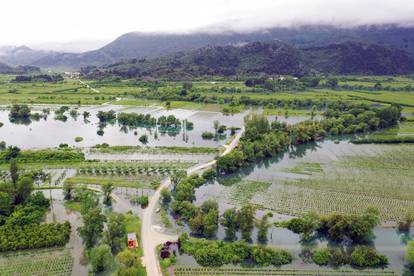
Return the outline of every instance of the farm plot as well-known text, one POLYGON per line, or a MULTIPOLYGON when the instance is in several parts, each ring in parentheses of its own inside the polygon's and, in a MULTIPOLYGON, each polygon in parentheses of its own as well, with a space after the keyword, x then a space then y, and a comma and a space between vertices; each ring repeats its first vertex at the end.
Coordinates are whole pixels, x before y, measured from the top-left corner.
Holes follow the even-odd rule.
POLYGON ((414 208, 414 171, 411 166, 414 162, 414 145, 363 145, 341 144, 330 147, 324 147, 299 159, 284 163, 290 165, 270 167, 253 175, 250 179, 262 179, 268 182, 240 180, 231 186, 222 188, 224 199, 231 204, 239 205, 249 202, 263 209, 271 210, 281 214, 292 215, 298 215, 308 211, 315 211, 322 214, 326 214, 332 212, 356 214, 370 206, 377 207, 380 211, 383 223, 393 224, 405 216, 407 211, 414 208))
POLYGON ((324 276, 343 276, 347 275, 370 276, 379 276, 381 275, 394 276, 397 274, 392 271, 386 270, 333 270, 329 269, 323 270, 301 270, 291 269, 269 268, 206 268, 202 267, 190 266, 175 266, 174 269, 174 275, 180 276, 191 275, 207 276, 208 275, 226 275, 230 276, 249 275, 264 275, 268 276, 273 275, 289 275, 293 276, 297 275, 304 276, 313 276, 317 275, 324 276))
POLYGON ((177 171, 186 169, 192 165, 192 163, 184 162, 178 162, 172 163, 168 162, 157 163, 153 162, 139 162, 117 163, 113 163, 110 162, 106 163, 101 163, 90 165, 86 165, 78 169, 77 173, 81 175, 100 175, 119 176, 142 175, 140 174, 153 175, 157 175, 164 176, 172 174, 177 171))
POLYGON ((284 169, 292 173, 305 174, 309 177, 293 178, 282 178, 265 191, 256 193, 250 201, 265 208, 271 209, 284 214, 296 215, 311 210, 324 214, 335 211, 341 213, 357 213, 370 206, 376 206, 380 211, 383 222, 390 221, 396 222, 406 214, 407 210, 414 208, 414 171, 411 166, 414 162, 414 146, 388 146, 386 151, 364 155, 342 156, 338 161, 325 163, 318 166, 314 164, 297 165, 292 168, 284 169))
POLYGON ((251 200, 253 196, 257 193, 265 193, 269 188, 271 184, 270 182, 248 181, 245 180, 237 183, 229 187, 227 193, 228 197, 231 201, 236 202, 243 203, 251 200))
POLYGON ((72 270, 73 260, 68 249, 62 249, 60 250, 56 249, 54 250, 21 251, 23 252, 1 256, 0 259, 0 275, 12 275, 16 276, 31 275, 37 276, 56 275, 64 276, 65 275, 71 275, 72 270))
POLYGON ((77 170, 76 176, 65 179, 65 183, 80 184, 90 184, 103 185, 107 183, 111 183, 117 187, 142 188, 150 188, 152 183, 161 181, 163 177, 170 175, 177 171, 187 169, 192 163, 181 162, 171 163, 164 162, 160 163, 142 162, 103 162, 101 163, 86 164, 78 169, 77 170))

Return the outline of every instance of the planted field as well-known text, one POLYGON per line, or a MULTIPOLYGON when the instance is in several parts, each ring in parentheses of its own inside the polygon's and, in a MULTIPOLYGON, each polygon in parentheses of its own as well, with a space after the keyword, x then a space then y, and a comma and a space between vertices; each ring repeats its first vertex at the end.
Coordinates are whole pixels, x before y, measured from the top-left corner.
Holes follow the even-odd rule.
POLYGON ((75 184, 76 185, 80 184, 93 185, 103 185, 111 183, 116 187, 140 188, 146 188, 150 187, 151 182, 157 181, 158 182, 162 179, 158 177, 140 176, 135 178, 117 177, 72 177, 65 179, 65 183, 75 184))
POLYGON ((141 162, 126 162, 124 163, 101 163, 90 165, 86 165, 78 168, 77 173, 81 175, 93 175, 116 176, 129 176, 140 175, 145 174, 150 176, 153 175, 159 175, 164 176, 169 175, 177 171, 186 169, 192 163, 181 162, 169 163, 165 162, 161 163, 141 162))
POLYGON ((219 154, 219 148, 207 147, 152 147, 148 147, 144 148, 135 146, 110 146, 112 147, 94 148, 90 149, 91 152, 96 153, 134 153, 157 154, 219 154))
POLYGON ((309 275, 310 276, 322 275, 327 276, 343 276, 347 275, 370 276, 378 276, 382 275, 393 276, 398 275, 392 271, 382 270, 332 270, 328 269, 324 270, 308 270, 290 269, 268 268, 205 268, 201 267, 179 266, 175 266, 174 269, 174 275, 180 276, 191 275, 201 275, 205 276, 210 275, 226 275, 230 276, 247 275, 289 275, 294 276, 296 275, 305 276, 309 275))
POLYGON ((153 162, 96 162, 98 163, 87 164, 77 169, 77 175, 74 177, 70 177, 65 180, 65 183, 78 184, 90 184, 103 185, 107 183, 111 183, 115 186, 119 187, 142 188, 146 188, 151 187, 151 183, 160 181, 165 176, 170 175, 180 170, 185 170, 191 163, 180 162, 170 163, 165 162, 159 163, 153 162))
MULTIPOLYGON (((298 163, 294 166, 282 169, 282 171, 303 176, 301 177, 291 178, 284 176, 275 184, 265 191, 255 193, 251 200, 253 203, 280 213, 295 215, 311 210, 324 214, 335 211, 341 213, 357 213, 370 206, 375 206, 380 210, 383 221, 398 221, 405 215, 406 211, 414 208, 414 171, 411 166, 414 162, 414 146, 387 146, 383 151, 366 154, 340 157, 339 161, 323 163, 298 163)), ((374 149, 379 150, 380 146, 374 149)))
POLYGON ((60 250, 48 250, 28 251, 24 251, 14 254, 7 255, 0 257, 0 275, 7 275, 22 276, 31 275, 38 276, 71 275, 72 271, 73 260, 68 249, 62 249, 60 250))
POLYGON ((221 191, 218 197, 222 196, 230 204, 240 205, 249 202, 263 209, 271 210, 277 213, 289 215, 299 215, 309 211, 315 211, 322 214, 326 214, 332 212, 357 214, 368 207, 373 206, 379 209, 383 223, 395 223, 404 217, 408 210, 414 209, 414 171, 411 166, 414 162, 414 145, 355 145, 344 143, 338 145, 331 143, 299 158, 291 158, 287 153, 283 160, 267 167, 255 168, 245 180, 237 179, 229 186, 219 186, 221 191))
POLYGON ((231 201, 235 201, 243 203, 243 202, 250 201, 255 194, 261 192, 265 193, 269 188, 272 184, 268 182, 248 181, 242 181, 233 185, 228 189, 230 189, 229 193, 231 201))

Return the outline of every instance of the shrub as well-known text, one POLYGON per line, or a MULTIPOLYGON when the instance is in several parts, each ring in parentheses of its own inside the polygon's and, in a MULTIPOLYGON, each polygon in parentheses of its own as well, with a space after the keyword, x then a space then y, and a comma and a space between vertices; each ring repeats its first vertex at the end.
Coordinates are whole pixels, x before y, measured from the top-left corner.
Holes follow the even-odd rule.
POLYGON ((33 150, 22 150, 22 151, 14 149, 9 149, 5 151, 0 151, 0 163, 4 163, 10 161, 10 155, 14 156, 13 158, 20 163, 23 162, 50 162, 54 161, 65 162, 69 162, 84 161, 86 156, 80 151, 69 149, 61 148, 63 149, 55 149, 33 150))
POLYGON ((144 195, 143 195, 138 198, 138 202, 141 206, 143 208, 147 206, 149 202, 149 200, 148 196, 144 195))
POLYGON ((148 143, 148 135, 144 134, 139 137, 139 141, 144 144, 148 143))
POLYGON ((70 235, 71 227, 68 221, 64 223, 36 224, 25 225, 21 227, 10 225, 5 225, 0 227, 0 252, 28 249, 43 248, 47 247, 63 246, 68 242, 70 235))
POLYGON ((137 261, 135 256, 134 255, 130 250, 126 249, 117 254, 116 259, 119 263, 127 267, 131 267, 135 265, 136 261, 137 261))
POLYGON ((320 248, 318 249, 317 249, 313 252, 312 257, 313 262, 319 265, 324 266, 329 264, 330 258, 330 253, 328 248, 320 248))
POLYGON ((83 138, 81 137, 75 137, 74 141, 75 139, 75 142, 79 142, 83 141, 83 138))
POLYGON ((214 138, 214 133, 206 131, 201 134, 203 135, 201 135, 203 139, 205 139, 210 140, 214 138))
POLYGON ((405 257, 405 258, 409 267, 412 269, 414 268, 414 241, 409 241, 407 245, 407 251, 405 257))
POLYGON ((350 264, 355 266, 362 267, 372 267, 387 266, 388 264, 388 260, 386 256, 377 253, 375 249, 371 247, 367 246, 357 246, 353 251, 350 256, 350 264))
POLYGON ((89 254, 90 264, 91 262, 93 272, 101 272, 107 270, 111 268, 112 262, 112 256, 110 247, 107 245, 99 245, 101 246, 93 247, 91 250, 89 254))
POLYGON ((163 204, 168 204, 171 200, 171 193, 168 188, 165 187, 160 191, 163 204))
POLYGON ((212 181, 217 175, 216 168, 211 168, 209 169, 204 172, 203 172, 202 176, 205 180, 210 181, 212 181))

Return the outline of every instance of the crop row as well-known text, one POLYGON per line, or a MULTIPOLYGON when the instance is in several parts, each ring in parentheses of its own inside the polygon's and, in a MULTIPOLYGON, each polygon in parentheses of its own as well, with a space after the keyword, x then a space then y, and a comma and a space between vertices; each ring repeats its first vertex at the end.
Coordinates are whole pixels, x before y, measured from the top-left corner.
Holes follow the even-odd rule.
POLYGON ((73 260, 69 251, 65 250, 61 251, 47 251, 38 253, 35 251, 31 254, 24 254, 20 255, 18 254, 8 257, 3 257, 0 261, 0 275, 29 275, 44 276, 61 275, 59 276, 71 275, 73 263, 73 260))
POLYGON ((264 208, 273 210, 279 213, 291 215, 299 215, 311 210, 322 214, 326 214, 332 212, 336 212, 346 214, 357 214, 361 211, 371 206, 378 208, 383 222, 398 222, 403 218, 407 210, 414 209, 414 201, 401 200, 341 192, 319 190, 296 187, 285 185, 281 185, 277 187, 272 187, 266 192, 259 192, 253 197, 251 202, 264 208))
POLYGON ((82 175, 135 175, 140 174, 157 175, 155 174, 164 175, 168 175, 180 170, 182 168, 174 167, 158 167, 156 166, 152 167, 150 166, 146 167, 124 166, 115 166, 111 167, 105 166, 86 167, 79 168, 77 172, 82 175))
POLYGON ((207 268, 201 267, 179 266, 175 266, 174 269, 174 275, 180 276, 191 275, 197 275, 201 276, 214 275, 239 276, 240 275, 268 275, 266 276, 275 275, 310 276, 344 276, 348 275, 369 276, 396 276, 395 272, 387 270, 318 270, 301 270, 291 269, 269 268, 207 268))

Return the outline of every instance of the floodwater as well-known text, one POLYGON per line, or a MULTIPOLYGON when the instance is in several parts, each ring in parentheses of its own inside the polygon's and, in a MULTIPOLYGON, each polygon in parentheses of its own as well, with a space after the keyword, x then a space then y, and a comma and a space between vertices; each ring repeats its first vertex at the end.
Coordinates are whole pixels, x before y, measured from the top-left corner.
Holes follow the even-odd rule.
MULTIPOLYGON (((55 120, 55 115, 53 110, 58 108, 58 106, 46 106, 51 108, 51 112, 46 119, 41 119, 37 121, 32 120, 28 122, 18 124, 10 122, 8 116, 9 110, 0 110, 0 120, 4 125, 0 129, 0 140, 4 141, 9 145, 13 145, 23 148, 43 148, 56 147, 63 143, 73 146, 84 147, 90 147, 97 144, 106 143, 110 145, 117 145, 144 146, 138 139, 142 134, 147 134, 149 140, 146 146, 176 146, 217 147, 226 143, 230 137, 228 130, 224 139, 214 140, 208 140, 202 139, 201 134, 206 131, 214 132, 213 122, 216 120, 229 127, 241 127, 243 124, 244 113, 231 115, 224 115, 217 112, 213 112, 186 110, 178 109, 168 110, 158 107, 128 107, 112 105, 106 105, 102 106, 82 107, 78 109, 79 116, 76 118, 71 117, 68 110, 65 114, 68 118, 66 122, 55 120), (150 114, 155 117, 173 115, 182 120, 186 119, 194 124, 194 128, 190 130, 181 129, 163 132, 159 129, 140 127, 132 129, 115 124, 108 124, 101 129, 105 132, 101 136, 96 133, 99 129, 99 119, 96 117, 97 111, 106 111, 113 110, 117 112, 150 114), (85 110, 91 113, 90 117, 85 121, 82 114, 85 110), (75 137, 82 137, 84 141, 78 142, 74 141, 75 137), (154 138, 155 132, 158 132, 158 139, 154 138)), ((41 112, 43 106, 34 106, 32 112, 38 111, 41 112)))
MULTIPOLYGON (((352 144, 345 140, 341 141, 337 141, 326 140, 320 142, 310 143, 292 147, 287 151, 277 156, 257 163, 243 170, 239 173, 221 179, 217 182, 204 185, 200 187, 196 190, 196 200, 195 204, 199 205, 207 199, 216 199, 219 204, 220 214, 226 209, 233 207, 240 207, 235 203, 227 200, 226 195, 228 188, 226 185, 232 185, 232 178, 237 182, 244 180, 261 181, 274 183, 270 185, 279 185, 280 181, 288 178, 309 177, 308 175, 285 172, 282 169, 294 167, 298 163, 312 162, 325 163, 332 162, 349 155, 375 155, 392 149, 392 146, 384 145, 358 145, 352 144)), ((378 251, 388 257, 390 264, 388 268, 394 270, 400 275, 407 275, 404 266, 404 257, 406 250, 406 245, 407 241, 412 239, 412 233, 404 234, 397 232, 395 228, 387 227, 379 227, 374 230, 375 238, 372 243, 378 251)), ((286 229, 273 227, 269 230, 268 239, 268 245, 286 249, 294 254, 295 258, 293 263, 284 268, 320 269, 322 268, 313 264, 306 263, 299 257, 305 244, 300 241, 300 236, 286 229)), ((194 264, 194 259, 190 256, 182 256, 178 259, 180 264, 194 264)), ((271 221, 278 221, 290 218, 291 216, 275 213, 271 221)), ((220 226, 216 237, 220 239, 224 238, 224 229, 220 226)), ((314 245, 326 245, 329 243, 325 240, 316 240, 314 245)), ((259 217, 264 215, 265 211, 258 210, 257 215, 259 217)), ((180 230, 189 232, 188 227, 184 227, 180 230)), ((255 228, 252 237, 256 238, 257 232, 255 228)), ((414 229, 410 229, 413 233, 414 229)))
POLYGON ((50 223, 53 222, 58 222, 62 223, 66 221, 69 221, 71 225, 71 232, 70 239, 66 246, 66 247, 70 249, 73 260, 73 264, 72 275, 88 275, 88 266, 84 264, 83 249, 82 239, 77 232, 77 228, 82 225, 82 220, 80 214, 69 209, 64 206, 64 203, 62 190, 58 189, 53 189, 51 190, 43 190, 43 192, 46 197, 51 199, 51 204, 49 212, 47 213, 46 222, 50 223))
MULTIPOLYGON (((300 236, 286 229, 273 227, 269 230, 267 246, 284 249, 293 254, 293 261, 291 264, 283 266, 283 268, 302 269, 316 269, 320 270, 326 268, 315 264, 307 262, 300 257, 303 250, 320 246, 328 246, 328 242, 325 240, 317 240, 307 243, 301 241, 300 236)), ((414 229, 411 229, 411 233, 406 234, 398 233, 394 228, 376 228, 374 231, 375 238, 372 245, 374 245, 378 252, 387 256, 390 263, 387 269, 393 270, 399 275, 412 275, 407 273, 407 269, 404 265, 404 258, 406 250, 406 245, 407 241, 412 239, 412 233, 414 229)), ((196 262, 192 256, 184 254, 177 258, 177 263, 180 265, 196 265, 196 262)), ((218 232, 218 238, 220 239, 224 238, 224 231, 220 228, 218 232)), ((257 232, 255 228, 252 235, 253 239, 257 236, 257 232)), ((352 267, 348 266, 344 266, 340 269, 351 269, 352 267)), ((258 243, 255 239, 252 243, 258 243)))
MULTIPOLYGON (((65 247, 71 249, 71 254, 73 258, 73 265, 72 274, 73 276, 84 275, 88 275, 89 267, 85 263, 83 255, 83 244, 82 239, 79 235, 77 229, 78 227, 82 226, 82 219, 79 213, 67 208, 64 206, 63 191, 60 189, 41 190, 46 197, 51 199, 51 205, 46 217, 46 223, 57 222, 62 223, 66 221, 69 221, 71 225, 71 233, 69 241, 65 247)), ((129 188, 117 188, 112 192, 116 195, 116 199, 113 199, 112 207, 105 207, 103 212, 114 212, 125 213, 129 211, 139 216, 142 212, 142 209, 138 206, 131 204, 128 198, 132 195, 142 195, 140 194, 152 195, 153 191, 149 190, 140 190, 129 188)), ((88 185, 92 188, 96 189, 97 187, 93 185, 88 185)))

